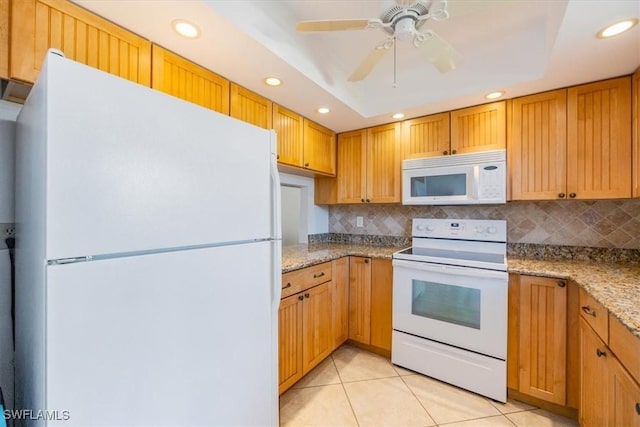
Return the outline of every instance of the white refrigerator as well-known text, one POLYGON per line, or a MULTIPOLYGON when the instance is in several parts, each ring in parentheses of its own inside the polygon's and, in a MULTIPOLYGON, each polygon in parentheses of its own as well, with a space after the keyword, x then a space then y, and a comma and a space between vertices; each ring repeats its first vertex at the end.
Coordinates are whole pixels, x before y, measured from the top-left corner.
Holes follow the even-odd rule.
POLYGON ((276 165, 276 134, 71 61, 51 52, 17 120, 16 207, 16 406, 21 425, 76 426, 149 426, 278 425, 277 334, 281 267, 279 181, 276 165))

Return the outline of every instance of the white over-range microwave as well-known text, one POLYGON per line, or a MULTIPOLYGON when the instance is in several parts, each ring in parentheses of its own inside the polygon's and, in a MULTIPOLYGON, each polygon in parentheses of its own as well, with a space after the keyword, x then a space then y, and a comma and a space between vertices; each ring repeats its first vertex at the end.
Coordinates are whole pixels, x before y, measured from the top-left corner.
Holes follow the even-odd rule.
POLYGON ((431 158, 403 160, 402 203, 406 205, 451 205, 474 204, 499 204, 506 203, 506 150, 494 150, 483 152, 435 157, 431 158))

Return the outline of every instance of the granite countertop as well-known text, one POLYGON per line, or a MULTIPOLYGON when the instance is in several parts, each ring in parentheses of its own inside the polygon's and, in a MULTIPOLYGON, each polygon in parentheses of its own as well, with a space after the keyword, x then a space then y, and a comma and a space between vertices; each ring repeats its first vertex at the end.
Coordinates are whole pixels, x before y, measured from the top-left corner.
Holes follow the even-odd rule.
MULTIPOLYGON (((600 303, 635 335, 640 338, 640 265, 631 263, 611 263, 588 261, 564 260, 545 260, 514 257, 508 257, 508 272, 514 273, 570 279, 574 281, 600 303)), ((348 255, 390 259, 393 253, 404 248, 396 246, 379 246, 328 243, 304 244, 282 248, 282 273, 329 261, 348 255)))

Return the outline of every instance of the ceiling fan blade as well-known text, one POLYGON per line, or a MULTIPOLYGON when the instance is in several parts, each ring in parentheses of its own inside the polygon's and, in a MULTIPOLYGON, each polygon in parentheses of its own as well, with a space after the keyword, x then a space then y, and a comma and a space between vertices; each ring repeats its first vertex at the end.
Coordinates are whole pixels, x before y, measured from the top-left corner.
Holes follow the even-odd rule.
POLYGON ((442 74, 454 70, 463 60, 462 55, 451 45, 431 30, 418 34, 414 40, 414 45, 419 48, 426 55, 428 59, 442 74))
POLYGON ((349 82, 355 82, 360 81, 367 77, 369 74, 382 58, 389 49, 394 45, 394 38, 389 38, 383 43, 376 47, 364 60, 351 75, 348 79, 349 82))
POLYGON ((304 32, 325 31, 359 30, 368 28, 370 24, 370 21, 375 21, 377 20, 363 19, 345 19, 343 20, 328 20, 306 21, 300 21, 296 26, 296 31, 304 32))

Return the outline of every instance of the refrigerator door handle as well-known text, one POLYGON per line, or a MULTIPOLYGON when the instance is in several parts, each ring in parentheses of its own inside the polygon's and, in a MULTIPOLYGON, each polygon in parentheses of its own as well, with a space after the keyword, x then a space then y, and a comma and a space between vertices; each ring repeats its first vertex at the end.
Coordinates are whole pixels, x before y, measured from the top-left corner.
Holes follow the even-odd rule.
POLYGON ((281 226, 281 196, 280 179, 277 164, 277 137, 275 131, 271 130, 270 132, 271 154, 271 165, 270 169, 271 183, 271 189, 272 195, 271 199, 272 207, 272 238, 277 239, 281 239, 282 235, 281 226))

